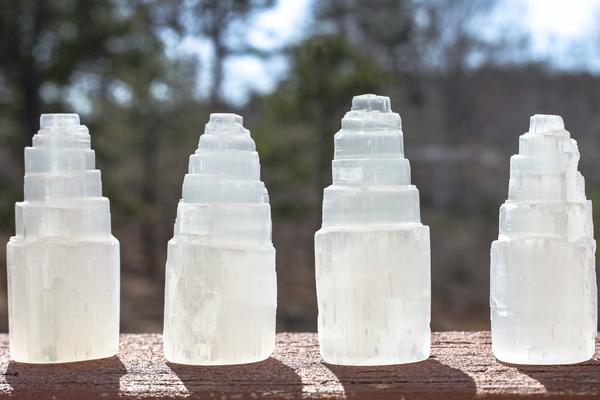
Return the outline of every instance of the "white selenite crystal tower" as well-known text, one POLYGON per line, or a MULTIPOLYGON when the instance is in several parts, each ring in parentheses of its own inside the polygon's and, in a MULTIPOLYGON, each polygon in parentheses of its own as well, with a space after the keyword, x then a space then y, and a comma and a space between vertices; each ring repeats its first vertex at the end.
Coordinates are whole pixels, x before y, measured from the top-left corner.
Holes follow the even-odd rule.
POLYGON ((120 278, 119 243, 111 234, 110 207, 108 198, 102 196, 101 173, 95 167, 95 155, 90 144, 90 136, 86 126, 80 124, 78 114, 43 114, 40 120, 40 129, 33 139, 33 146, 25 148, 24 201, 16 204, 16 235, 11 238, 7 246, 8 289, 10 354, 15 361, 31 363, 62 363, 110 357, 117 353, 119 337, 119 304, 120 278))
POLYGON ((189 170, 184 179, 182 197, 178 206, 173 239, 169 241, 166 271, 166 292, 164 338, 164 352, 167 359, 174 363, 201 365, 219 365, 249 363, 264 360, 273 353, 275 342, 276 287, 275 252, 271 239, 271 219, 268 193, 260 177, 259 157, 249 131, 243 127, 242 117, 234 114, 211 114, 196 152, 189 158, 189 170))
POLYGON ((529 131, 520 137, 518 154, 511 157, 509 192, 508 200, 500 207, 499 238, 491 246, 491 291, 492 351, 502 361, 519 364, 567 364, 585 361, 593 357, 597 322, 597 295, 595 271, 595 242, 593 237, 592 205, 585 195, 584 178, 577 169, 579 158, 577 143, 564 128, 562 117, 553 115, 533 115, 530 120, 529 131))
POLYGON ((327 363, 348 365, 381 365, 407 363, 428 359, 430 352, 430 252, 429 228, 420 222, 419 191, 410 182, 410 165, 403 153, 403 135, 400 115, 391 111, 389 98, 375 95, 354 96, 351 109, 342 120, 342 128, 335 136, 335 156, 332 164, 333 184, 324 190, 322 228, 315 235, 316 277, 319 314, 318 329, 321 355, 327 363))

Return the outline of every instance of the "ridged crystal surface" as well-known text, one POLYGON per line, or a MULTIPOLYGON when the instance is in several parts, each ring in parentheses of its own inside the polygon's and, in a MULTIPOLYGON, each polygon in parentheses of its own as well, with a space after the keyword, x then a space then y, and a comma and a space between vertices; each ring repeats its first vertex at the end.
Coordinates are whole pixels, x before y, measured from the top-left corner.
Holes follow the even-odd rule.
POLYGON ((415 362, 428 358, 430 351, 430 257, 429 228, 420 222, 419 192, 410 182, 410 165, 403 152, 403 135, 400 115, 391 111, 389 98, 375 95, 354 96, 351 109, 342 120, 342 128, 335 136, 335 154, 333 162, 333 184, 324 190, 322 227, 315 235, 316 276, 319 313, 318 328, 321 355, 327 363, 350 365, 379 365, 415 362))
POLYGON ((584 178, 577 169, 579 158, 577 143, 564 128, 562 117, 553 115, 533 115, 530 120, 529 131, 520 137, 518 154, 511 157, 509 192, 508 200, 500 207, 499 238, 491 246, 491 296, 492 346, 495 356, 502 361, 520 364, 566 364, 584 361, 593 357, 597 322, 597 295, 595 271, 595 242, 593 237, 592 205, 585 195, 584 178))
POLYGON ((266 188, 260 178, 259 158, 249 131, 242 126, 242 117, 232 114, 211 114, 196 152, 190 156, 188 173, 184 178, 182 198, 178 207, 173 239, 169 240, 166 270, 166 290, 164 340, 164 353, 169 361, 183 364, 216 365, 249 363, 267 359, 274 350, 275 339, 276 288, 275 251, 271 239, 271 221, 269 200, 266 188))
POLYGON ((16 235, 10 238, 7 249, 10 354, 15 361, 31 363, 60 363, 109 357, 117 354, 119 335, 119 243, 111 234, 109 199, 102 197, 101 172, 95 168, 95 157, 90 145, 90 136, 87 128, 80 124, 78 114, 43 114, 40 120, 40 129, 33 139, 33 146, 25 149, 24 201, 16 204, 16 235))

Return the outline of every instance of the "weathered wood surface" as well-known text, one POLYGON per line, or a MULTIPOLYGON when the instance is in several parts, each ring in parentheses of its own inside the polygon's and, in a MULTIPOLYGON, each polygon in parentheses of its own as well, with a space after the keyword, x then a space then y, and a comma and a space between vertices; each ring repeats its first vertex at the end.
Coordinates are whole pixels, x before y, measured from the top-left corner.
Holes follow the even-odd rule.
POLYGON ((315 334, 279 334, 277 350, 273 357, 264 362, 242 366, 224 367, 191 367, 168 363, 162 357, 161 335, 122 335, 120 355, 109 359, 83 363, 43 366, 21 364, 8 361, 7 335, 0 335, 0 358, 2 373, 0 380, 0 398, 34 399, 53 398, 57 399, 172 398, 184 397, 217 399, 274 398, 290 399, 294 398, 427 399, 551 397, 549 398, 600 398, 600 354, 588 363, 572 366, 542 367, 522 367, 503 364, 496 361, 490 352, 490 336, 488 332, 445 332, 433 334, 432 357, 424 362, 401 366, 377 367, 343 367, 324 364, 320 358, 315 334))

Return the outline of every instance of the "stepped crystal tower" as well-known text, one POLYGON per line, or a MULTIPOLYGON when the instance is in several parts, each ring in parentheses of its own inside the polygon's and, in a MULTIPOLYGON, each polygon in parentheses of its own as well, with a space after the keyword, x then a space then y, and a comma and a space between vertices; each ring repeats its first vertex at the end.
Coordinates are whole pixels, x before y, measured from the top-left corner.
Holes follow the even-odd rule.
POLYGON ((491 294, 492 348, 496 357, 502 361, 520 364, 565 364, 585 361, 593 356, 597 322, 597 295, 595 271, 595 242, 593 238, 592 204, 585 196, 584 178, 577 169, 579 158, 577 143, 564 128, 562 117, 553 115, 533 115, 530 120, 529 131, 520 137, 518 154, 511 157, 509 192, 508 200, 500 207, 499 238, 491 246, 491 294))
POLYGON ((101 173, 95 167, 95 155, 90 144, 90 137, 87 127, 80 124, 78 114, 43 114, 40 120, 40 129, 33 139, 33 146, 25 149, 24 201, 16 204, 16 235, 10 238, 7 249, 10 354, 15 361, 31 363, 61 363, 110 357, 117 353, 119 336, 119 292, 120 286, 119 243, 111 234, 110 208, 108 199, 102 196, 101 173))
POLYGON ((183 364, 216 365, 249 363, 267 359, 274 350, 275 339, 276 288, 275 251, 271 239, 271 219, 268 193, 260 177, 259 157, 249 131, 243 127, 242 117, 232 114, 211 114, 196 152, 189 158, 189 170, 184 179, 182 197, 178 207, 173 239, 169 242, 166 270, 166 290, 164 344, 165 357, 170 361, 183 364))
POLYGON ((362 95, 353 98, 351 111, 342 119, 342 128, 335 136, 335 156, 332 164, 333 184, 324 190, 322 227, 315 235, 316 276, 319 313, 318 328, 321 355, 326 362, 334 364, 357 365, 379 365, 415 362, 428 358, 430 351, 430 257, 429 228, 420 222, 419 191, 410 182, 410 165, 403 152, 403 135, 400 115, 391 111, 389 97, 362 95))

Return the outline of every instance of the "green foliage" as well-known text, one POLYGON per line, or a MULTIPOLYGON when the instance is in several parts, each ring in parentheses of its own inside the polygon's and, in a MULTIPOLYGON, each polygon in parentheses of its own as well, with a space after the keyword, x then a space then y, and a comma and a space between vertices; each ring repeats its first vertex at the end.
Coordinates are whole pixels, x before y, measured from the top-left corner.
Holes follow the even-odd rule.
MULTIPOLYGON (((13 150, 16 163, 22 166, 23 147, 37 130, 39 117, 42 112, 79 111, 83 123, 90 127, 98 167, 103 170, 104 193, 111 197, 116 230, 129 217, 135 217, 145 236, 139 240, 145 244, 144 254, 148 269, 158 270, 157 242, 171 229, 172 213, 163 212, 165 201, 173 209, 173 201, 164 198, 162 193, 177 193, 184 168, 165 168, 164 164, 174 160, 185 160, 177 150, 163 145, 167 136, 179 137, 198 130, 196 88, 197 62, 184 56, 173 59, 167 55, 164 33, 180 33, 180 1, 110 0, 26 0, 0 6, 0 60, 0 93, 5 92, 12 100, 0 119, 11 122, 0 124, 0 137, 16 143, 13 150), (1 129, 12 125, 18 128, 10 131, 1 129), (172 170, 179 178, 168 175, 172 170), (197 125, 191 128, 190 119, 197 125)), ((8 189, 2 191, 1 202, 19 188, 22 171, 17 171, 6 179, 8 189)))
POLYGON ((372 61, 364 56, 340 35, 316 35, 289 49, 290 65, 289 76, 274 93, 265 97, 263 101, 263 121, 254 134, 264 167, 266 182, 272 192, 274 214, 293 215, 320 208, 321 192, 330 180, 329 166, 333 155, 333 135, 338 130, 340 118, 350 107, 351 100, 354 95, 377 91, 384 84, 390 81, 390 77, 379 69, 372 61))
POLYGON ((410 58, 415 58, 415 50, 418 44, 418 37, 421 33, 423 21, 417 22, 417 16, 428 1, 402 0, 382 0, 360 1, 330 0, 323 0, 316 3, 316 16, 321 22, 332 26, 339 35, 350 38, 351 42, 356 45, 387 71, 397 74, 408 66, 400 64, 410 64, 410 58))
POLYGON ((291 66, 289 77, 272 96, 267 97, 267 107, 272 112, 298 119, 314 118, 330 111, 337 111, 348 108, 349 102, 353 95, 368 92, 375 91, 385 83, 390 81, 390 77, 383 73, 374 62, 363 55, 341 36, 335 35, 317 35, 309 38, 297 46, 293 47, 288 50, 291 66))

